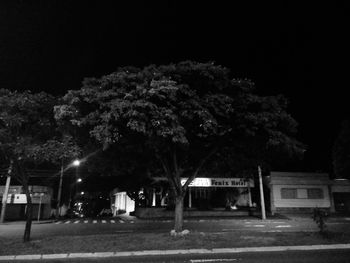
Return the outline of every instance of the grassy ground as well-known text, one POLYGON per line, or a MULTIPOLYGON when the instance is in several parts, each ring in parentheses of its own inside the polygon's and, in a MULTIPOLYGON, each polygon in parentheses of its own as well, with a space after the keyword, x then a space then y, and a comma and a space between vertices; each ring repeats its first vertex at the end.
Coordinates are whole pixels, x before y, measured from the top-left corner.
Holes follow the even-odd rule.
POLYGON ((327 237, 323 236, 316 232, 293 232, 271 233, 254 232, 249 234, 243 232, 231 232, 207 233, 193 232, 186 236, 182 237, 171 237, 169 233, 145 234, 130 233, 90 236, 65 236, 53 237, 37 240, 33 240, 29 243, 23 243, 19 240, 4 238, 0 239, 0 255, 27 254, 41 254, 62 253, 85 252, 96 252, 150 250, 183 249, 208 248, 206 249, 217 248, 246 247, 259 246, 276 246, 299 245, 333 244, 350 242, 350 234, 340 233, 330 233, 327 237))

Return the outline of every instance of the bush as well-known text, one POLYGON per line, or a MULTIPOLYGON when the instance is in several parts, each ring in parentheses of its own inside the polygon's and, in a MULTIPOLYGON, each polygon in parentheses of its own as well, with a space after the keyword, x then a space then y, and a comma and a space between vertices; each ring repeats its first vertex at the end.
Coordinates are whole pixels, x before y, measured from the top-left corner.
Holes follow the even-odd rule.
POLYGON ((325 221, 328 216, 328 213, 325 211, 316 207, 313 211, 313 219, 316 223, 317 224, 321 234, 324 236, 325 236, 328 234, 327 231, 327 227, 325 221))

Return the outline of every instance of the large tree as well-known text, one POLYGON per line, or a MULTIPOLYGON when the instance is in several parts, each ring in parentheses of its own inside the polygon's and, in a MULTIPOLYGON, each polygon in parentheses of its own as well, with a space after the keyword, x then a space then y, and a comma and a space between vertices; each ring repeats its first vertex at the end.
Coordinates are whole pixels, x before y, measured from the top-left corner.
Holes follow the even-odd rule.
POLYGON ((333 152, 332 152, 334 172, 337 178, 345 178, 350 179, 350 125, 349 121, 343 121, 341 129, 335 141, 333 148, 333 152))
POLYGON ((163 171, 163 176, 167 178, 175 198, 175 232, 181 232, 183 225, 183 200, 189 185, 200 172, 210 167, 210 163, 223 157, 224 152, 235 151, 243 142, 247 143, 255 141, 260 142, 254 147, 263 147, 266 152, 270 147, 298 149, 298 142, 289 136, 296 131, 296 122, 286 111, 286 100, 281 96, 272 96, 264 97, 254 94, 254 85, 251 81, 231 79, 229 72, 226 68, 210 63, 184 62, 162 66, 150 66, 140 69, 130 67, 122 68, 111 74, 98 78, 86 79, 81 89, 68 92, 63 99, 65 103, 55 108, 56 118, 62 121, 64 120, 86 131, 104 147, 123 144, 132 147, 143 145, 163 171), (187 178, 185 183, 181 183, 182 177, 187 178))
POLYGON ((55 159, 59 160, 74 152, 74 146, 72 140, 62 140, 55 121, 53 111, 53 106, 59 102, 52 96, 43 92, 34 94, 29 91, 20 92, 1 89, 0 92, 0 154, 3 160, 9 165, 12 176, 22 184, 27 199, 26 222, 23 240, 26 242, 30 240, 32 217, 32 206, 31 195, 29 187, 29 181, 30 177, 27 171, 27 168, 43 162, 55 159))

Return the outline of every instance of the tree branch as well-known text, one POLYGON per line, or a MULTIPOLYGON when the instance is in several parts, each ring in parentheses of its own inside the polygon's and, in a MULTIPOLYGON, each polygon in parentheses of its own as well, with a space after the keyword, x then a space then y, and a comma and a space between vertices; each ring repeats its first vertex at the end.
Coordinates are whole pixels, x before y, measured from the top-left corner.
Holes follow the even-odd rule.
POLYGON ((174 146, 174 148, 172 152, 173 161, 174 171, 173 175, 176 188, 178 194, 181 195, 182 193, 181 177, 181 172, 178 165, 177 155, 176 150, 176 146, 174 146))
POLYGON ((183 186, 182 185, 183 192, 186 192, 187 189, 189 184, 196 178, 200 170, 206 162, 218 149, 218 147, 215 147, 202 159, 194 172, 187 180, 183 186))
POLYGON ((159 159, 161 163, 166 176, 168 179, 172 187, 177 191, 176 188, 175 180, 174 179, 171 175, 171 172, 168 166, 161 156, 159 155, 157 155, 158 160, 159 159))

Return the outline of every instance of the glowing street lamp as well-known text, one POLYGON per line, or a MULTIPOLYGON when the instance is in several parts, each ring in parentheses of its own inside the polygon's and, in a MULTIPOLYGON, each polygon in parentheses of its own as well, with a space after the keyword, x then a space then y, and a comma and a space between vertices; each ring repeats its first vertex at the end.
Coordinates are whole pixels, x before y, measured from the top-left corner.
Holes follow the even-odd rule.
POLYGON ((82 182, 82 180, 83 179, 79 178, 77 180, 78 183, 82 182))
MULTIPOLYGON (((60 206, 62 191, 62 187, 63 177, 64 169, 63 158, 61 161, 61 167, 60 178, 58 192, 57 205, 56 212, 56 216, 58 217, 60 213, 60 206)), ((80 160, 76 159, 70 164, 73 166, 74 166, 78 167, 80 164, 80 160)), ((82 180, 79 178, 78 181, 79 182, 81 182, 79 179, 82 180)), ((69 166, 68 167, 69 169, 69 166)))
POLYGON ((73 161, 72 165, 75 166, 79 166, 80 164, 80 160, 77 159, 73 161))

